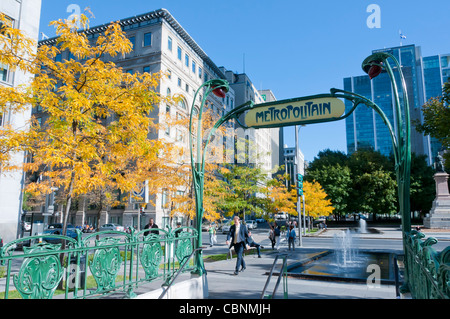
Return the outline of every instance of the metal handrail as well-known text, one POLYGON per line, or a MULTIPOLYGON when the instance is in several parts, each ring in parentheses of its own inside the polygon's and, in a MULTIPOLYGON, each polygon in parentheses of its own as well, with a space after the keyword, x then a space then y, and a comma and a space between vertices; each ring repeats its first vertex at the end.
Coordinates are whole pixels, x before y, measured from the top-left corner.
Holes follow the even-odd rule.
POLYGON ((60 235, 45 234, 18 239, 7 244, 0 248, 0 266, 5 266, 6 272, 6 277, 1 279, 0 292, 4 292, 4 298, 9 300, 9 290, 12 283, 24 299, 51 299, 58 286, 64 289, 64 299, 96 298, 121 291, 125 291, 130 299, 135 296, 133 291, 135 287, 163 278, 167 283, 174 277, 178 269, 174 267, 176 259, 179 259, 185 272, 191 267, 186 264, 191 259, 192 253, 187 260, 183 253, 194 247, 197 236, 196 229, 189 227, 182 227, 182 231, 169 228, 167 230, 157 229, 163 234, 144 237, 145 230, 137 232, 132 228, 129 234, 124 232, 108 231, 98 232, 81 239, 81 232, 77 230, 77 238, 73 239, 69 237, 60 235), (44 242, 30 246, 21 252, 15 252, 16 244, 40 238, 47 238, 44 242), (61 249, 61 245, 48 243, 52 240, 68 240, 71 245, 66 245, 65 249, 61 249), (97 283, 91 288, 87 288, 88 271, 97 283), (20 280, 24 275, 31 280, 33 292, 29 287, 29 281, 20 280), (91 244, 91 239, 100 234, 105 236, 91 244), (180 257, 172 248, 173 244, 180 247, 180 257), (26 266, 30 263, 42 266, 30 268, 26 266), (106 281, 101 278, 106 272, 108 276, 106 281), (52 279, 49 273, 56 274, 56 279, 52 279), (50 268, 44 265, 49 264, 48 259, 52 263, 50 268), (69 281, 74 283, 74 287, 70 287, 69 281), (123 280, 117 279, 119 275, 123 276, 123 280), (159 268, 164 265, 161 273, 159 268), (47 282, 50 277, 51 285, 47 282))
POLYGON ((394 270, 395 286, 396 298, 399 299, 400 297, 400 283, 399 274, 398 259, 397 255, 394 255, 393 262, 394 270))
MULTIPOLYGON (((164 290, 162 294, 160 295, 158 299, 162 299, 167 292, 175 281, 184 268, 196 251, 204 249, 202 248, 197 248, 192 251, 192 253, 188 256, 190 257, 185 258, 185 260, 171 280, 171 281, 164 290)), ((206 273, 205 269, 202 270, 206 273)))
POLYGON ((275 295, 278 289, 281 279, 282 275, 284 278, 284 297, 286 300, 288 295, 287 292, 287 285, 286 281, 287 277, 287 254, 277 254, 275 258, 265 285, 261 294, 261 299, 264 299, 265 295, 265 293, 270 282, 274 271, 275 266, 280 256, 283 258, 283 262, 281 268, 278 279, 275 285, 272 295, 269 296, 272 300, 275 295))
MULTIPOLYGON (((419 256, 412 248, 409 243, 406 242, 405 249, 411 257, 411 261, 414 265, 410 264, 409 267, 418 266, 421 272, 417 272, 413 275, 409 275, 408 281, 413 283, 409 285, 414 289, 410 291, 414 299, 423 298, 431 299, 432 297, 430 292, 432 286, 434 294, 438 294, 434 298, 448 299, 450 296, 446 295, 445 292, 440 289, 438 282, 444 278, 448 278, 448 275, 443 273, 438 273, 433 276, 430 271, 425 265, 430 265, 432 257, 431 255, 438 256, 442 256, 446 251, 450 251, 450 245, 439 254, 433 248, 429 247, 432 252, 429 256, 419 256), (428 285, 426 296, 416 296, 417 291, 427 286, 428 285), (420 283, 426 282, 426 284, 421 287, 420 283)), ((421 242, 421 238, 418 237, 414 239, 421 247, 427 246, 426 242, 421 242)), ((427 242, 433 243, 438 242, 433 238, 429 238, 427 242)), ((415 231, 413 231, 411 236, 413 239, 415 231)))

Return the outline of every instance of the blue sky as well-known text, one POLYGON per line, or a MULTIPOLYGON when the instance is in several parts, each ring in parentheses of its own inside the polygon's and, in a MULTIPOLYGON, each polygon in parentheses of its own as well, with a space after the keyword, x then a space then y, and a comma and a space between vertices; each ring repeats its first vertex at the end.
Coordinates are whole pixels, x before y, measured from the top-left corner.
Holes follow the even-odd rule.
MULTIPOLYGON (((448 27, 449 0, 339 0, 300 1, 274 0, 189 0, 42 0, 41 21, 41 31, 50 37, 54 35, 54 28, 48 27, 49 21, 68 18, 73 12, 67 10, 72 3, 84 10, 88 6, 95 16, 89 25, 94 26, 163 8, 167 9, 217 65, 236 72, 246 72, 258 89, 271 89, 278 100, 329 92, 330 88, 343 88, 343 78, 362 74, 361 63, 373 50, 400 45, 399 29, 407 36, 402 45, 411 44, 421 46, 423 56, 450 53, 450 35, 448 27), (377 12, 367 10, 372 3, 379 7, 378 20, 371 20, 377 12), (369 28, 368 19, 379 23, 378 27, 369 28)), ((339 122, 310 125, 300 128, 299 145, 307 160, 312 161, 320 150, 329 149, 346 152, 345 122, 339 122)), ((285 143, 290 147, 294 147, 294 128, 285 128, 285 143)))

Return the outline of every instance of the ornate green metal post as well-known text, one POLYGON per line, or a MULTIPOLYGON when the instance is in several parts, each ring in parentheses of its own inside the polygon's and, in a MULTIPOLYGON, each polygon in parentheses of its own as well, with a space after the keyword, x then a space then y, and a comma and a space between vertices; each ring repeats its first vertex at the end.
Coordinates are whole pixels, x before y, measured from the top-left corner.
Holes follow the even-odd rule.
MULTIPOLYGON (((197 248, 202 247, 202 230, 201 230, 203 214, 204 173, 205 163, 205 153, 211 134, 208 137, 203 148, 202 129, 202 116, 204 108, 208 95, 212 92, 219 97, 224 97, 229 90, 228 81, 216 79, 205 82, 195 93, 190 113, 189 135, 191 163, 192 170, 196 212, 195 220, 198 233, 197 248), (194 112, 197 117, 197 131, 194 145, 193 126, 194 112), (197 109, 195 105, 197 97, 202 90, 204 90, 203 97, 199 108, 197 109), (194 151, 196 155, 194 158, 194 151)), ((203 272, 204 266, 202 256, 202 251, 198 250, 195 256, 195 261, 197 268, 197 272, 201 275, 203 272)))
MULTIPOLYGON (((342 120, 350 115, 359 104, 364 104, 377 112, 387 126, 391 136, 393 147, 398 188, 398 195, 402 219, 403 243, 405 247, 405 234, 410 232, 411 228, 410 207, 410 175, 411 157, 410 124, 409 105, 405 80, 400 66, 396 58, 390 54, 382 52, 370 55, 362 62, 362 68, 372 79, 381 73, 384 68, 389 76, 392 84, 395 98, 396 130, 394 130, 392 124, 379 106, 367 98, 358 94, 337 89, 331 89, 329 94, 322 94, 306 97, 254 105, 251 101, 233 109, 221 118, 212 129, 205 141, 202 150, 201 121, 204 104, 208 95, 213 92, 220 97, 224 97, 228 89, 228 83, 223 80, 214 80, 206 82, 197 90, 191 110, 190 125, 190 136, 191 160, 196 206, 196 219, 199 239, 197 246, 201 247, 201 223, 203 216, 203 198, 205 151, 211 137, 219 126, 233 117, 241 127, 246 128, 250 127, 257 128, 279 127, 320 123, 342 120), (289 104, 324 98, 339 98, 350 99, 353 103, 353 107, 343 115, 332 116, 325 118, 297 119, 278 122, 269 122, 265 124, 254 122, 250 124, 246 123, 241 123, 238 117, 246 111, 255 115, 254 110, 268 112, 267 108, 275 109, 276 106, 284 106, 294 108, 289 104), (196 141, 196 157, 194 160, 194 145, 192 133, 192 123, 194 112, 197 112, 198 117, 196 141), (403 97, 401 104, 399 90, 392 68, 387 60, 392 59, 400 77, 403 97), (195 99, 201 88, 205 91, 199 110, 195 110, 195 99)), ((200 273, 203 268, 203 262, 201 258, 201 251, 198 252, 196 265, 200 273)), ((408 251, 404 250, 406 255, 408 251)))
POLYGON ((410 202, 410 181, 411 159, 411 136, 410 121, 409 104, 405 79, 398 60, 392 55, 384 52, 379 52, 368 57, 363 61, 362 68, 372 78, 380 74, 381 70, 384 68, 390 77, 394 93, 397 119, 397 148, 393 151, 397 154, 396 161, 396 168, 398 187, 398 191, 400 210, 402 218, 402 227, 403 235, 411 231, 410 202), (403 110, 401 105, 398 88, 392 68, 387 59, 391 59, 396 67, 400 78, 403 96, 403 110))
MULTIPOLYGON (((399 62, 393 55, 383 52, 379 52, 369 56, 363 61, 362 68, 369 76, 372 79, 380 74, 384 68, 390 78, 394 94, 396 121, 396 133, 393 129, 391 124, 381 109, 376 104, 364 97, 353 93, 340 90, 334 90, 334 92, 341 92, 355 96, 356 99, 352 98, 356 104, 363 103, 372 108, 381 116, 384 122, 388 127, 392 139, 395 164, 400 212, 402 219, 403 244, 404 248, 405 260, 409 260, 406 245, 406 236, 411 230, 410 199, 410 182, 411 160, 411 135, 409 105, 406 83, 399 62), (395 67, 399 75, 403 95, 402 104, 399 95, 399 88, 392 68, 388 61, 389 59, 393 61, 395 67)), ((409 290, 407 280, 408 276, 405 276, 405 282, 402 288, 405 291, 409 290)), ((405 261, 405 269, 408 274, 411 266, 405 261)), ((347 95, 343 97, 349 98, 347 95)))

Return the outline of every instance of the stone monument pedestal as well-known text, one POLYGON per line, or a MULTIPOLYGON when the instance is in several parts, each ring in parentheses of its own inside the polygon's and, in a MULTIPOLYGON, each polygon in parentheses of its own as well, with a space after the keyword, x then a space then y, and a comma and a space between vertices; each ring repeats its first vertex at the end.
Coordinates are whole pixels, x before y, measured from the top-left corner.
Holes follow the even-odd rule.
POLYGON ((448 186, 448 179, 449 175, 444 172, 439 172, 434 175, 436 186, 436 197, 433 202, 432 207, 430 213, 424 219, 424 227, 429 228, 441 228, 450 229, 450 196, 448 186))

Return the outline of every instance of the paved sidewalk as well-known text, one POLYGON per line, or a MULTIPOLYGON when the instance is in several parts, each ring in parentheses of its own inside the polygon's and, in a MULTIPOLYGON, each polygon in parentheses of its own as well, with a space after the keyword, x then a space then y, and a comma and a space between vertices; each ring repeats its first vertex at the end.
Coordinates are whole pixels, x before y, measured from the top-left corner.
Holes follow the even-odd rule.
MULTIPOLYGON (((237 276, 233 274, 235 268, 236 258, 229 260, 207 263, 204 264, 207 271, 208 288, 210 299, 260 299, 268 277, 267 274, 270 270, 274 262, 277 251, 262 252, 262 258, 257 258, 257 254, 245 256, 246 266, 246 271, 240 272, 237 276)), ((368 299, 396 299, 396 294, 395 285, 381 285, 378 287, 371 287, 364 283, 339 282, 325 281, 307 280, 290 277, 288 279, 288 295, 289 299, 355 299, 359 298, 368 299)), ((288 254, 288 264, 307 258, 311 251, 307 249, 297 248, 294 252, 282 247, 279 252, 288 254)), ((272 296, 278 276, 273 276, 269 286, 265 293, 272 296)), ((272 297, 278 299, 283 298, 283 285, 281 281, 276 294, 272 297)), ((275 267, 275 272, 279 272, 282 264, 281 258, 279 259, 275 267)))
MULTIPOLYGON (((267 275, 273 265, 277 252, 286 253, 288 257, 288 265, 307 258, 319 249, 297 248, 293 251, 288 251, 286 242, 281 235, 282 242, 279 251, 266 250, 262 254, 262 258, 257 258, 256 254, 245 256, 247 269, 236 276, 234 272, 236 259, 206 263, 208 286, 210 299, 260 299, 268 277, 267 275)), ((394 284, 383 284, 377 287, 366 283, 310 280, 288 277, 288 299, 397 299, 396 288, 394 284)), ((364 238, 393 239, 402 239, 402 230, 398 227, 377 227, 375 231, 364 233, 352 232, 352 236, 364 238)), ((422 230, 427 237, 435 237, 445 241, 450 239, 450 229, 448 230, 422 230)), ((320 237, 333 237, 337 234, 347 230, 347 228, 329 228, 313 235, 320 237)), ((254 240, 269 248, 270 248, 266 233, 254 234, 254 240)), ((272 295, 278 276, 273 276, 266 293, 272 295)), ((283 287, 281 282, 277 292, 272 298, 283 298, 283 287)), ((282 262, 279 258, 274 271, 279 272, 282 262)))

